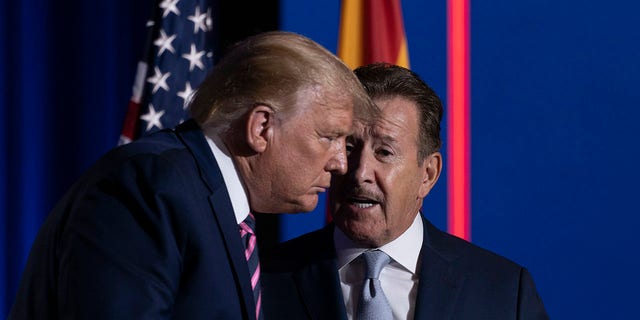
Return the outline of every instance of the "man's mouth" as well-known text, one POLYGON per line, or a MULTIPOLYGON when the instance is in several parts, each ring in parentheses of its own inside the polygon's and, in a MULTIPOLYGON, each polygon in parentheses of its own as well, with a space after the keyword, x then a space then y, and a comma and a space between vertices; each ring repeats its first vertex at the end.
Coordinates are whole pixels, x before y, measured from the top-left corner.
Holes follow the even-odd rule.
POLYGON ((348 203, 356 207, 357 208, 364 209, 372 207, 380 203, 376 201, 368 198, 358 197, 349 197, 347 200, 348 203))

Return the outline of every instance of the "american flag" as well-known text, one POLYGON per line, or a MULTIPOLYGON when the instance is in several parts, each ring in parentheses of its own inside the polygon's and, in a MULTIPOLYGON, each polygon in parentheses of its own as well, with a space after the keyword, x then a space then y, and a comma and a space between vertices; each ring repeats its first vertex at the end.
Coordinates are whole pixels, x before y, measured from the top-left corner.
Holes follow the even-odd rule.
POLYGON ((203 80, 213 65, 212 11, 208 0, 156 0, 154 6, 154 18, 147 22, 148 39, 144 57, 138 64, 133 90, 119 144, 126 144, 139 137, 158 130, 175 126, 185 120, 188 116, 187 103, 194 90, 203 80))

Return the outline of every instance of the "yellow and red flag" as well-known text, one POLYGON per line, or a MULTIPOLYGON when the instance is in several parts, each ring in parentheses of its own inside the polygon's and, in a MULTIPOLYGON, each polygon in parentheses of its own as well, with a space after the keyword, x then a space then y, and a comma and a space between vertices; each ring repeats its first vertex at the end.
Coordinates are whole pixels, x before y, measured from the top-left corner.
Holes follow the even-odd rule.
POLYGON ((408 48, 402 15, 400 0, 343 0, 342 4, 338 48, 338 55, 347 65, 353 69, 366 64, 377 62, 385 62, 409 68, 408 48))

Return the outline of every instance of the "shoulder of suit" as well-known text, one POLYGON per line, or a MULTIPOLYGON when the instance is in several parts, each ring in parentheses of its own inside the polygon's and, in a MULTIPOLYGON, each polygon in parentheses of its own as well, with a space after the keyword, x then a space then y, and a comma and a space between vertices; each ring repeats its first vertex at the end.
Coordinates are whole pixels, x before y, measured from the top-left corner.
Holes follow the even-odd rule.
POLYGON ((104 155, 91 166, 85 173, 82 179, 84 184, 91 184, 104 179, 110 179, 126 177, 149 177, 156 181, 164 181, 164 179, 183 175, 187 172, 197 173, 197 165, 193 156, 172 130, 162 130, 134 141, 128 144, 113 149, 104 155))
POLYGON ((519 272, 523 267, 511 260, 497 253, 440 230, 428 222, 427 223, 425 237, 428 237, 428 246, 445 259, 455 264, 474 269, 497 270, 519 272))

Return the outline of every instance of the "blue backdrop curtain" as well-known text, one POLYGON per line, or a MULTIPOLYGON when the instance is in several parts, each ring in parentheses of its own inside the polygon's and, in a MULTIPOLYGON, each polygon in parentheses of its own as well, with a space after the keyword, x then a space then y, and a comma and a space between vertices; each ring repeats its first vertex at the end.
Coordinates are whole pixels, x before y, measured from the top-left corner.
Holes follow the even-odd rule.
MULTIPOLYGON (((473 241, 528 266, 553 319, 632 319, 640 280, 640 260, 635 252, 640 221, 637 197, 639 182, 637 124, 640 114, 640 65, 637 58, 640 54, 637 1, 473 1, 471 13, 472 31, 473 241)), ((116 144, 131 90, 135 65, 140 57, 151 0, 135 1, 126 0, 90 1, 0 0, 0 211, 0 317, 6 317, 32 240, 49 210, 81 172, 116 144)), ((446 91, 445 27, 446 1, 402 0, 413 68, 444 97, 446 91)), ((282 29, 304 33, 335 52, 340 5, 338 1, 309 2, 282 0, 282 29)), ((279 8, 276 0, 262 1, 221 1, 214 29, 232 34, 221 40, 225 45, 247 34, 275 27, 279 8)), ((437 225, 446 229, 445 211, 438 206, 425 211, 437 225)), ((443 197, 445 186, 442 179, 426 203, 431 205, 443 197)), ((290 225, 303 232, 298 221, 290 225)))
MULTIPOLYGON (((65 1, 25 0, 18 1, 0 0, 0 151, 2 155, 0 159, 0 318, 5 318, 9 311, 31 246, 42 223, 56 202, 79 176, 99 157, 117 144, 130 96, 137 63, 142 56, 147 35, 145 25, 157 0, 132 1, 128 0, 94 1, 70 0, 65 1)), ((223 52, 225 47, 251 34, 278 29, 279 11, 278 0, 250 0, 220 1, 212 0, 217 53, 223 52)), ((266 246, 278 240, 278 220, 274 217, 258 217, 259 223, 265 227, 260 241, 266 246)))
POLYGON ((150 1, 92 1, 68 0, 63 2, 38 0, 2 1, 0 5, 0 140, 0 257, 0 318, 6 317, 14 297, 18 282, 31 245, 41 224, 56 201, 82 172, 103 153, 116 145, 129 98, 136 64, 144 44, 146 18, 150 13, 150 1))

